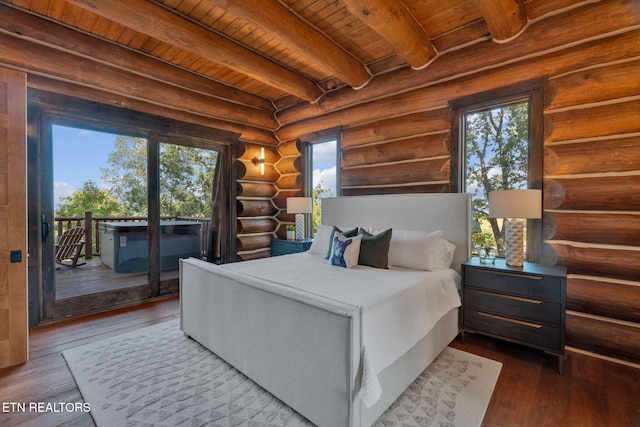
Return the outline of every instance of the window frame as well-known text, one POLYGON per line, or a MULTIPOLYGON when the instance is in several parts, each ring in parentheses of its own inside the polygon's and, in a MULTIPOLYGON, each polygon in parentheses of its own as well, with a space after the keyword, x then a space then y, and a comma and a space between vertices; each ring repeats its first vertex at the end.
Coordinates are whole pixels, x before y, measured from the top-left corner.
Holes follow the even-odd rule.
MULTIPOLYGON (((336 196, 342 196, 341 185, 341 165, 340 161, 341 157, 341 142, 340 138, 341 132, 341 128, 331 128, 308 136, 302 137, 303 145, 303 153, 302 172, 304 180, 301 190, 304 197, 311 197, 313 192, 313 145, 324 143, 335 140, 336 144, 336 196)), ((308 237, 310 235, 312 222, 308 217, 305 222, 305 232, 308 237)))
MULTIPOLYGON (((465 173, 465 163, 464 118, 467 113, 520 101, 529 103, 529 127, 528 132, 529 146, 528 179, 527 188, 543 190, 544 130, 544 90, 546 79, 537 79, 470 95, 450 101, 449 106, 452 111, 452 138, 454 142, 451 147, 450 192, 455 193, 463 192, 465 173)), ((542 258, 543 226, 543 219, 527 219, 527 260, 531 262, 541 262, 542 258)))

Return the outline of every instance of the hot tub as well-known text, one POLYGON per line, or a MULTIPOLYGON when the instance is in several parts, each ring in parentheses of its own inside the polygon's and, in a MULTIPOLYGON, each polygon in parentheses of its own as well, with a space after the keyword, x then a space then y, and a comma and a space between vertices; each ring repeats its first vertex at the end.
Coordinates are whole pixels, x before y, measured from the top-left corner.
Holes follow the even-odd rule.
MULTIPOLYGON (((118 273, 128 273, 149 272, 148 222, 105 222, 100 224, 100 252, 101 262, 108 267, 118 273)), ((184 221, 161 221, 160 226, 161 231, 160 238, 160 262, 161 270, 179 269, 179 259, 191 257, 201 258, 201 232, 202 224, 198 222, 184 221)))

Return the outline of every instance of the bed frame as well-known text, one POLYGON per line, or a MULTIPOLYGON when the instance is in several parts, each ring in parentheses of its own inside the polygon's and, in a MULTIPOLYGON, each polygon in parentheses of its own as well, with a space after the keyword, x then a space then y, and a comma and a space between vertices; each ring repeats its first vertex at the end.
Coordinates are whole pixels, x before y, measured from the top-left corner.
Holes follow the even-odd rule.
MULTIPOLYGON (((181 328, 186 334, 205 346, 308 419, 319 426, 370 426, 458 334, 458 309, 452 310, 436 324, 432 331, 402 357, 382 371, 378 376, 383 390, 382 396, 370 409, 361 401, 358 393, 361 376, 361 311, 349 305, 323 304, 306 298, 304 294, 286 292, 266 281, 255 280, 250 283, 239 282, 219 272, 214 265, 193 259, 180 261, 181 328)), ((413 195, 356 196, 323 199, 323 223, 354 226, 392 227, 400 229, 444 230, 444 238, 457 245, 452 268, 459 272, 460 266, 469 256, 470 216, 470 194, 421 194, 413 195)))

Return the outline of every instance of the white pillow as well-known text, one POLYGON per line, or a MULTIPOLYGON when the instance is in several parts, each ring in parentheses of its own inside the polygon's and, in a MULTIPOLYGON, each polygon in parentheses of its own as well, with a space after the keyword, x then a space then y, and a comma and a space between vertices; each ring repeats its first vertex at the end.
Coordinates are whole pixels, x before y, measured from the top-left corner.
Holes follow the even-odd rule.
POLYGON ((441 230, 430 232, 419 230, 394 230, 391 238, 389 250, 389 265, 414 269, 419 270, 432 270, 437 268, 445 262, 442 255, 445 248, 440 237, 444 234, 441 230))
POLYGON ((328 260, 329 264, 349 268, 357 268, 359 256, 362 235, 358 235, 354 237, 347 238, 342 234, 336 231, 333 239, 331 254, 328 260))
POLYGON ((432 265, 433 269, 443 269, 450 268, 452 263, 455 250, 455 245, 448 241, 440 237, 439 241, 439 245, 436 246, 436 252, 434 256, 434 260, 432 265))
POLYGON ((329 250, 330 240, 333 229, 333 226, 329 226, 320 224, 318 228, 316 234, 309 250, 309 252, 326 256, 329 250))

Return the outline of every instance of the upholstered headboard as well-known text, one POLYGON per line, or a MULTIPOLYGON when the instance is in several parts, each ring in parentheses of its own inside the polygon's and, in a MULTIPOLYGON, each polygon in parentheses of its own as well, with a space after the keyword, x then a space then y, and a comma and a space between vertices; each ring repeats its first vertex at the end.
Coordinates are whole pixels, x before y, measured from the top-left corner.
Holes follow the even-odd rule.
POLYGON ((444 231, 443 238, 456 245, 452 266, 455 271, 460 272, 462 263, 470 257, 471 215, 471 195, 466 193, 458 194, 448 194, 433 193, 429 194, 350 196, 322 199, 322 223, 326 225, 361 226, 369 226, 379 228, 392 228, 409 230, 444 231))

